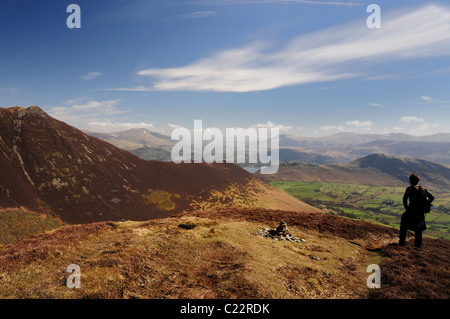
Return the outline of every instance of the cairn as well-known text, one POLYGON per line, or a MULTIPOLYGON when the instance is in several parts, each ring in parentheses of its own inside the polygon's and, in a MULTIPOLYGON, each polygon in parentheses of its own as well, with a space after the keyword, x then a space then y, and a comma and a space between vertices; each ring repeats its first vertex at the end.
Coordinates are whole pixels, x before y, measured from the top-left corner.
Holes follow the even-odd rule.
POLYGON ((274 240, 283 240, 300 243, 301 242, 305 242, 305 239, 300 239, 299 237, 293 236, 290 232, 287 227, 287 224, 283 221, 281 221, 276 229, 263 228, 259 231, 257 233, 258 236, 270 238, 274 240))

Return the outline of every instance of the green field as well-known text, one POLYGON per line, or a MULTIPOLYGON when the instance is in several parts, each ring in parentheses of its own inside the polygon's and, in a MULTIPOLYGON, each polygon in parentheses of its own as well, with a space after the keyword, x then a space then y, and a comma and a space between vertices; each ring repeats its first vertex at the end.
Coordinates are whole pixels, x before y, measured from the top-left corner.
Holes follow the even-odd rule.
MULTIPOLYGON (((398 228, 400 223, 400 217, 404 210, 402 200, 405 189, 404 187, 378 187, 362 185, 335 183, 309 182, 285 181, 273 181, 271 184, 285 191, 299 199, 309 204, 329 212, 342 216, 390 226, 398 228)), ((426 220, 428 229, 424 232, 424 235, 436 238, 450 239, 450 193, 433 193, 436 198, 433 204, 432 211, 426 215, 426 220)))

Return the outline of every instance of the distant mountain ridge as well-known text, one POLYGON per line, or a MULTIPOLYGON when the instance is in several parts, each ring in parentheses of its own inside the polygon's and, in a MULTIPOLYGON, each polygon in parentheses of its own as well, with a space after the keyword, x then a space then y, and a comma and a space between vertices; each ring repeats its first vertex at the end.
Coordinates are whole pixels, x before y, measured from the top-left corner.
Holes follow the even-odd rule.
POLYGON ((364 144, 377 141, 414 142, 429 142, 450 143, 450 133, 441 133, 425 136, 416 136, 400 133, 378 134, 358 134, 350 132, 343 132, 327 136, 317 137, 304 137, 287 134, 280 134, 280 146, 287 147, 316 148, 326 147, 328 146, 364 144))
MULTIPOLYGON (((415 136, 401 133, 379 134, 359 134, 348 132, 344 132, 322 137, 304 137, 286 134, 281 134, 279 141, 281 162, 287 162, 292 161, 317 164, 344 164, 374 153, 381 153, 391 156, 397 156, 417 158, 444 164, 450 164, 450 133, 441 133, 425 136, 415 136)), ((128 131, 113 133, 104 133, 86 132, 86 134, 97 137, 114 145, 145 159, 154 159, 170 161, 170 149, 176 143, 168 136, 143 129, 133 129, 128 131)))
POLYGON ((414 136, 406 134, 393 133, 389 134, 358 134, 347 132, 321 137, 302 137, 284 134, 280 136, 280 161, 294 161, 307 163, 324 164, 339 164, 348 163, 359 158, 376 153, 383 153, 390 156, 398 156, 416 158, 437 162, 443 164, 450 164, 450 134, 446 133, 441 133, 425 136, 414 136))
POLYGON ((360 184, 374 186, 407 186, 409 175, 415 172, 421 176, 421 183, 435 190, 444 191, 450 189, 450 168, 440 164, 424 160, 390 156, 382 154, 372 154, 347 164, 331 164, 325 165, 302 163, 290 162, 281 164, 278 173, 263 177, 269 180, 302 181, 336 182, 341 183, 360 184))
POLYGON ((124 131, 112 133, 104 133, 90 132, 86 132, 86 134, 90 135, 111 143, 110 141, 124 141, 129 142, 142 147, 143 145, 154 146, 170 146, 174 144, 170 137, 159 133, 150 131, 144 128, 137 129, 132 129, 124 131))
POLYGON ((89 131, 85 131, 86 134, 100 139, 128 151, 133 154, 141 158, 148 160, 162 160, 167 161, 171 160, 170 148, 175 144, 170 137, 159 133, 150 131, 144 128, 137 129, 130 129, 130 130, 112 133, 100 133, 89 131))

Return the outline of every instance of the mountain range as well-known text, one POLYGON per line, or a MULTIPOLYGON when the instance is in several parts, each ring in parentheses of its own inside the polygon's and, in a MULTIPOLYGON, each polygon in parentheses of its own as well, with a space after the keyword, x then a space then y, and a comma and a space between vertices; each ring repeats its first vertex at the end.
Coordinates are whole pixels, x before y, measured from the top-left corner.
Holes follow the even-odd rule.
POLYGON ((348 163, 362 157, 376 153, 381 153, 392 156, 397 156, 417 158, 444 164, 450 164, 450 134, 442 133, 426 136, 414 136, 406 134, 358 134, 347 132, 349 133, 338 133, 334 135, 314 138, 293 136, 294 135, 280 135, 280 161, 291 161, 320 164, 339 164, 348 163))
MULTIPOLYGON (((347 132, 321 137, 304 137, 287 134, 280 134, 279 144, 280 148, 280 162, 298 162, 318 164, 344 164, 371 154, 380 153, 392 156, 411 157, 435 162, 450 165, 450 133, 441 133, 425 136, 416 136, 398 133, 386 134, 359 134, 347 132)), ((170 150, 174 143, 169 136, 143 129, 133 129, 126 131, 106 134, 86 131, 86 134, 94 136, 126 150, 144 159, 154 159, 170 161, 170 150)))
POLYGON ((450 133, 441 133, 425 136, 417 136, 401 133, 377 134, 360 134, 349 132, 342 132, 331 135, 319 137, 304 137, 287 134, 280 134, 280 145, 287 147, 318 148, 330 146, 364 144, 379 140, 401 142, 445 142, 450 143, 450 133))

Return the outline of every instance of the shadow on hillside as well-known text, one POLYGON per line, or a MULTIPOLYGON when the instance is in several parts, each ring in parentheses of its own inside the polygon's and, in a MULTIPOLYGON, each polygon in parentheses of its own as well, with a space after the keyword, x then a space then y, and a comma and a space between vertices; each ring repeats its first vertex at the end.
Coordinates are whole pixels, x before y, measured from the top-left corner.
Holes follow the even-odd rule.
POLYGON ((450 262, 450 242, 445 240, 425 238, 421 249, 416 249, 413 245, 413 239, 407 242, 407 246, 400 246, 396 243, 387 245, 380 248, 379 252, 383 259, 380 265, 381 271, 381 289, 370 289, 369 298, 376 299, 446 299, 450 298, 450 270, 448 266, 450 262))

